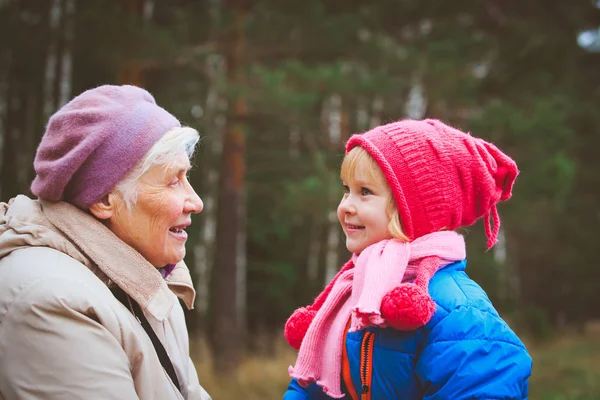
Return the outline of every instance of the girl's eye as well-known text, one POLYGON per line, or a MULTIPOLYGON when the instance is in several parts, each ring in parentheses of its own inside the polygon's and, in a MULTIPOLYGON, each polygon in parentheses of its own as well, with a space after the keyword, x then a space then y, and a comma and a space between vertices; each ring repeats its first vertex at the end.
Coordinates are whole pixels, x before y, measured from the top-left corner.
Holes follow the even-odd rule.
POLYGON ((364 196, 372 195, 373 193, 372 191, 366 188, 362 187, 361 190, 361 194, 364 196))
POLYGON ((348 186, 347 185, 343 185, 343 189, 345 194, 348 194, 350 190, 348 186))

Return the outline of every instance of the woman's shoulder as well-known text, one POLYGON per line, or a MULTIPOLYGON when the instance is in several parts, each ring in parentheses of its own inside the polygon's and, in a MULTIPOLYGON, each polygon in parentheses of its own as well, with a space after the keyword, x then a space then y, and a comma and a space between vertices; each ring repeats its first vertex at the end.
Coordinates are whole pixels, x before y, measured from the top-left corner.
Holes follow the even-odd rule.
POLYGON ((80 262, 61 252, 47 247, 29 247, 13 251, 10 255, 0 259, 0 304, 5 312, 9 312, 9 308, 30 306, 37 307, 40 311, 48 308, 53 309, 57 307, 79 309, 86 309, 93 305, 103 303, 111 294, 107 287, 90 269, 80 262))
POLYGON ((15 250, 8 255, 0 259, 0 274, 2 281, 6 279, 16 281, 29 282, 34 280, 49 279, 57 280, 64 279, 67 286, 69 281, 87 282, 91 284, 96 283, 104 284, 86 265, 61 251, 49 247, 39 246, 32 246, 30 247, 25 247, 15 250))

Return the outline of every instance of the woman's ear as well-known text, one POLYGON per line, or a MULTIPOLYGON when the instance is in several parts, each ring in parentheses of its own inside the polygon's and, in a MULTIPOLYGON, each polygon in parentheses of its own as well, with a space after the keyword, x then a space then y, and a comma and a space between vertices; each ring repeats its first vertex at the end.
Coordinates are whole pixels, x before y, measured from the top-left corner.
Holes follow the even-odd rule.
POLYGON ((117 203, 115 196, 112 192, 103 197, 101 200, 91 205, 89 210, 97 219, 102 220, 107 220, 114 216, 116 211, 117 203))

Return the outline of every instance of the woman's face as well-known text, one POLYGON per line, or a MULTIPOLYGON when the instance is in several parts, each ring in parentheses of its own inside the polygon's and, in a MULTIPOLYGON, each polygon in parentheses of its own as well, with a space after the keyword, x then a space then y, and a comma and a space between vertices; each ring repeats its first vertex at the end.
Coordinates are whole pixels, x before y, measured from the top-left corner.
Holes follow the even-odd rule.
POLYGON ((203 203, 190 184, 187 177, 190 167, 190 163, 186 153, 182 150, 173 163, 167 167, 163 165, 154 165, 139 179, 139 189, 136 203, 129 212, 124 202, 119 198, 122 203, 117 206, 115 214, 106 222, 109 229, 122 240, 136 250, 154 266, 160 268, 170 264, 176 264, 184 258, 186 252, 185 245, 187 234, 185 230, 191 223, 191 214, 201 212, 203 208, 203 203))

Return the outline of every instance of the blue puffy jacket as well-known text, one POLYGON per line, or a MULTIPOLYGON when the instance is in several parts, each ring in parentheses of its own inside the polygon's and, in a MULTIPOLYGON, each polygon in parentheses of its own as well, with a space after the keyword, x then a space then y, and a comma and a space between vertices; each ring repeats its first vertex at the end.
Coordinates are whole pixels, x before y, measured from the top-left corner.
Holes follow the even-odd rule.
MULTIPOLYGON (((345 342, 347 357, 343 361, 349 368, 353 388, 359 399, 402 399, 406 400, 419 399, 528 399, 528 379, 531 373, 532 361, 523 343, 500 317, 481 287, 465 274, 466 260, 449 265, 438 271, 430 281, 429 291, 437 306, 437 310, 428 324, 415 331, 403 332, 388 328, 370 328, 360 331, 347 333, 345 342)), ((329 399, 316 384, 301 389, 296 380, 292 380, 283 400, 329 399)), ((343 378, 342 387, 346 399, 351 400, 343 378)))

